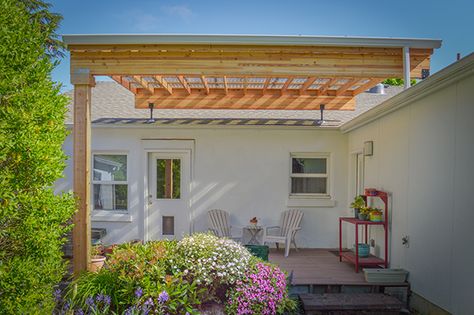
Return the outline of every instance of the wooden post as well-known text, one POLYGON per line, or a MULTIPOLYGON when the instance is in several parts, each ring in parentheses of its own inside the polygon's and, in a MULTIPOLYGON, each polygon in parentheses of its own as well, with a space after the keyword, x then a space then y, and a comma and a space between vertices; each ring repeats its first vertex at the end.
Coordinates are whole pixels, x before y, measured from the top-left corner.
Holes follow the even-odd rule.
POLYGON ((90 166, 91 162, 90 147, 91 125, 91 87, 95 85, 94 80, 87 69, 77 69, 71 76, 71 83, 74 84, 74 115, 73 138, 73 183, 74 193, 77 199, 78 209, 73 219, 74 226, 72 234, 73 240, 73 269, 76 276, 81 272, 88 269, 90 260, 91 233, 90 218, 90 201, 91 179, 90 166))

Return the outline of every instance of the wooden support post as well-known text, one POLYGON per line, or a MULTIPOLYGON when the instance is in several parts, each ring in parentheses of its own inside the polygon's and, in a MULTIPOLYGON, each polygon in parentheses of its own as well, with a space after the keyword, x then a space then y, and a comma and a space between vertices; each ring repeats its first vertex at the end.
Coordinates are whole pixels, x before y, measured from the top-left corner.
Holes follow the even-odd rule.
POLYGON ((403 64, 404 84, 404 89, 406 89, 410 87, 411 86, 410 77, 410 70, 411 72, 410 65, 410 51, 409 47, 403 47, 403 64))
POLYGON ((71 74, 71 82, 74 86, 74 117, 73 138, 74 142, 73 147, 73 175, 74 181, 73 183, 74 193, 77 199, 77 211, 73 219, 74 226, 72 234, 73 240, 73 269, 76 276, 81 272, 88 269, 90 260, 91 233, 90 218, 90 201, 91 179, 90 165, 91 163, 90 146, 91 128, 91 87, 94 86, 94 80, 87 69, 81 69, 71 74))

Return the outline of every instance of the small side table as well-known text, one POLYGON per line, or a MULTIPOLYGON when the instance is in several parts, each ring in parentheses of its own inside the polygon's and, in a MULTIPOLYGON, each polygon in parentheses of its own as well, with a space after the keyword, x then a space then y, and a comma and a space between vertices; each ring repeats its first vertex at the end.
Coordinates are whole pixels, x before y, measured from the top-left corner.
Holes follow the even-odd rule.
POLYGON ((242 244, 247 245, 263 245, 264 237, 264 227, 255 225, 256 226, 251 225, 243 227, 242 240, 242 244))

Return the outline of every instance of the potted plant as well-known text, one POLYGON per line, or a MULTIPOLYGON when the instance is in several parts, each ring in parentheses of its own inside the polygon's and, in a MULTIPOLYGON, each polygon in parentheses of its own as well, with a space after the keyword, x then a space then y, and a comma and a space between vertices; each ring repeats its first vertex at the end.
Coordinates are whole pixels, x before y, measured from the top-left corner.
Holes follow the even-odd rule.
POLYGON ((106 258, 104 255, 104 247, 101 245, 94 245, 91 250, 91 257, 90 266, 89 270, 92 272, 98 272, 103 266, 105 262, 106 258))
POLYGON ((372 208, 364 206, 360 208, 359 207, 358 219, 363 220, 368 220, 371 209, 372 208))
POLYGON ((381 222, 382 220, 382 212, 381 210, 376 208, 372 208, 369 214, 369 217, 370 221, 375 222, 381 222))
POLYGON ((359 210, 360 209, 363 207, 365 207, 365 201, 363 197, 364 196, 359 195, 355 197, 354 200, 350 205, 350 207, 354 209, 354 217, 357 218, 358 218, 359 210))

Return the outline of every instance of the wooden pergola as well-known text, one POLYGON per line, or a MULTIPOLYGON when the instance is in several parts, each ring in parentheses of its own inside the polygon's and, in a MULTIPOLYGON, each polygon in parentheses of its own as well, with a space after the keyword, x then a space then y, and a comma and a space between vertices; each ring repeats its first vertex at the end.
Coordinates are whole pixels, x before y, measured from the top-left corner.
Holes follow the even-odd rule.
POLYGON ((71 66, 71 81, 74 86, 74 190, 79 201, 79 208, 74 220, 73 241, 73 262, 75 273, 87 269, 89 260, 90 234, 90 179, 91 89, 94 85, 94 76, 108 76, 135 94, 135 107, 147 109, 152 102, 155 109, 179 109, 318 110, 323 103, 328 110, 354 110, 356 96, 387 78, 404 78, 408 87, 410 78, 421 78, 429 74, 430 57, 434 49, 440 47, 441 41, 425 39, 367 38, 341 37, 209 35, 66 35, 62 37, 70 52, 71 66))

